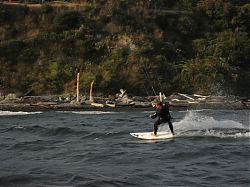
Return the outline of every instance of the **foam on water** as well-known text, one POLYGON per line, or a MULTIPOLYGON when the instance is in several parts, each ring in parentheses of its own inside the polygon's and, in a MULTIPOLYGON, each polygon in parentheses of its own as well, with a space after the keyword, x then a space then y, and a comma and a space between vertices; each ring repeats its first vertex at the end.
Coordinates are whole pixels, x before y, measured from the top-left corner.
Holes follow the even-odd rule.
POLYGON ((80 114, 89 114, 87 115, 95 114, 93 115, 102 114, 113 114, 118 112, 104 111, 80 111, 78 112, 73 112, 71 113, 80 114))
MULTIPOLYGON (((217 120, 210 116, 206 116, 196 111, 189 111, 181 121, 173 123, 174 129, 177 135, 186 136, 211 136, 223 138, 231 137, 232 138, 243 138, 245 137, 250 138, 249 126, 248 128, 239 122, 231 120, 217 120)), ((159 128, 160 131, 169 131, 168 126, 167 124, 159 128)))
POLYGON ((35 114, 39 114, 43 112, 26 112, 20 111, 16 112, 10 111, 0 111, 0 116, 5 116, 20 115, 26 115, 35 114))
POLYGON ((90 115, 94 115, 107 114, 122 113, 120 112, 106 111, 58 111, 56 112, 63 113, 70 113, 77 114, 90 115))

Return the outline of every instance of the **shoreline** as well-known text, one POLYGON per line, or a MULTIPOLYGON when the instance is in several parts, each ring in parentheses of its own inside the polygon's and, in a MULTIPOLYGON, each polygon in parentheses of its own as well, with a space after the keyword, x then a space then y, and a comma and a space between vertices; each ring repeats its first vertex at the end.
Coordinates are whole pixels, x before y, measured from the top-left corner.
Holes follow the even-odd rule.
MULTIPOLYGON (((63 110, 67 111, 74 110, 80 110, 87 111, 91 110, 106 111, 127 111, 150 110, 156 110, 152 107, 152 103, 159 102, 159 97, 155 96, 143 97, 135 96, 130 98, 126 97, 120 97, 111 99, 107 98, 97 97, 93 98, 95 102, 90 102, 86 97, 82 96, 78 103, 75 97, 65 97, 58 95, 34 96, 30 96, 18 97, 14 94, 10 94, 1 98, 0 99, 0 111, 36 111, 63 110)), ((163 99, 163 102, 168 102, 171 110, 175 111, 188 110, 212 109, 215 110, 221 109, 228 110, 250 110, 250 99, 246 98, 241 98, 234 96, 229 97, 223 96, 209 96, 193 95, 183 94, 177 93, 163 99)))
MULTIPOLYGON (((38 111, 74 111, 72 110, 81 111, 94 111, 92 110, 99 111, 135 111, 156 110, 152 107, 138 107, 132 106, 114 107, 96 107, 89 105, 60 105, 47 106, 23 104, 0 104, 0 111, 23 111, 27 112, 38 111)), ((204 110, 208 109, 217 110, 250 110, 250 106, 244 106, 243 104, 239 105, 232 105, 212 104, 201 104, 199 105, 195 104, 197 105, 183 106, 174 106, 170 105, 170 110, 173 111, 194 110, 204 110)))

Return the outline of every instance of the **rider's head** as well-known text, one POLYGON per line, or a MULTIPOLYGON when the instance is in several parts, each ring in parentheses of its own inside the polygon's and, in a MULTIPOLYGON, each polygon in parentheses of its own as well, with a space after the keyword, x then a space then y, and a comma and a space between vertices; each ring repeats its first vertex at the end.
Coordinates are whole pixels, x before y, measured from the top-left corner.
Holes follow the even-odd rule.
POLYGON ((162 102, 160 102, 156 104, 156 108, 161 108, 162 106, 162 102))

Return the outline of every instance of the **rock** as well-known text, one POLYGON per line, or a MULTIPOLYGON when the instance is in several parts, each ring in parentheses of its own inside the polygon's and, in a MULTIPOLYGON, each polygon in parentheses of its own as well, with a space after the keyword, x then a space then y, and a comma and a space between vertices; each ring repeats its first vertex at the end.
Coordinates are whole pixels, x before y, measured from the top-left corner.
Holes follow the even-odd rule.
POLYGON ((0 101, 4 100, 5 98, 5 96, 2 96, 0 93, 0 101))
POLYGON ((5 98, 6 102, 8 100, 13 100, 17 99, 17 98, 16 94, 12 93, 8 94, 5 98))
POLYGON ((66 102, 70 102, 71 100, 71 98, 69 97, 67 97, 63 100, 66 102))

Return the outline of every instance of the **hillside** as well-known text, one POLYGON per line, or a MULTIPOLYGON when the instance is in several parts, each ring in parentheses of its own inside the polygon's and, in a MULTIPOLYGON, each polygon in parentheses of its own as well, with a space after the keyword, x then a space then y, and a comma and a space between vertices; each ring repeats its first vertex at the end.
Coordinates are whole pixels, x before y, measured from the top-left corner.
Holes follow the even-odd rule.
POLYGON ((249 21, 250 13, 250 4, 247 0, 238 2, 234 0, 175 0, 171 1, 157 0, 153 1, 141 0, 136 1, 130 0, 109 0, 105 1, 83 0, 79 2, 53 2, 41 4, 4 3, 0 4, 0 92, 3 94, 11 92, 25 93, 31 91, 35 94, 47 94, 70 93, 75 91, 76 75, 79 71, 81 75, 80 84, 82 94, 88 91, 91 81, 95 79, 95 93, 106 94, 112 94, 123 88, 134 94, 141 95, 153 95, 161 91, 169 95, 174 92, 179 92, 203 94, 235 95, 250 96, 250 80, 250 41, 249 37, 250 25, 249 21))

